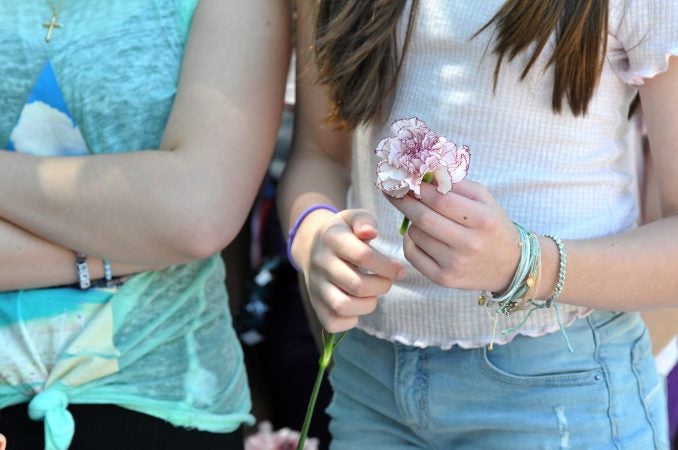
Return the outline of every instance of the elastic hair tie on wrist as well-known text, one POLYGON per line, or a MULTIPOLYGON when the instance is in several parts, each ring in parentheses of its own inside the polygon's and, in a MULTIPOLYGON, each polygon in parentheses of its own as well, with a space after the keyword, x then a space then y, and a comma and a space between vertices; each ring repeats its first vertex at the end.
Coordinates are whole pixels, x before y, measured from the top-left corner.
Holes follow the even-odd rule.
POLYGON ((291 254, 291 248, 295 237, 299 227, 305 218, 311 213, 319 209, 325 209, 331 211, 336 214, 338 211, 334 206, 327 204, 317 204, 309 207, 302 212, 298 217, 289 231, 287 242, 287 256, 288 260, 292 266, 296 271, 299 271, 299 267, 297 265, 294 261, 291 254))

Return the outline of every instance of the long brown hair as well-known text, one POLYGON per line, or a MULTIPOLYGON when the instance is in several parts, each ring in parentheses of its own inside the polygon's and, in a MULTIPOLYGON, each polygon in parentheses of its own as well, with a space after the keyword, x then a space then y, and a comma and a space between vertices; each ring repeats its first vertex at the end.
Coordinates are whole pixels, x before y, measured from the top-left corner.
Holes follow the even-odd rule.
MULTIPOLYGON (((379 119, 391 107, 394 90, 409 38, 412 33, 418 0, 414 0, 409 19, 404 48, 398 50, 396 36, 397 26, 407 0, 319 0, 314 42, 319 71, 319 82, 328 87, 331 103, 328 120, 345 127, 351 128, 374 119, 379 119)), ((565 98, 574 115, 585 115, 602 70, 607 42, 609 0, 507 0, 497 13, 474 37, 494 23, 496 27, 493 51, 498 55, 494 79, 495 89, 502 62, 505 58, 509 61, 535 43, 535 48, 521 75, 521 81, 533 67, 552 34, 556 33, 556 46, 546 65, 554 67, 555 75, 552 96, 552 110, 557 113, 561 112, 565 98)))

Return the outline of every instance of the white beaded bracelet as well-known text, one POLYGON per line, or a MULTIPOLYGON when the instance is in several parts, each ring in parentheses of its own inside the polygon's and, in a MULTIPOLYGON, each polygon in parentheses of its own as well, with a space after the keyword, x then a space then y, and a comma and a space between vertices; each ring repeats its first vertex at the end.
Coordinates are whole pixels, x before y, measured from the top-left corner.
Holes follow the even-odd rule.
POLYGON ((112 279, 113 279, 111 266, 110 262, 108 259, 104 259, 103 261, 104 277, 106 287, 111 287, 112 283, 112 279))
POLYGON ((545 234, 544 236, 553 240, 557 247, 559 258, 559 270, 556 284, 553 293, 546 301, 546 306, 549 307, 556 302, 563 289, 566 277, 567 255, 564 245, 561 240, 557 236, 550 234, 545 234))
POLYGON ((76 252, 76 261, 75 265, 80 289, 85 290, 91 288, 91 281, 87 261, 87 257, 84 253, 76 252))

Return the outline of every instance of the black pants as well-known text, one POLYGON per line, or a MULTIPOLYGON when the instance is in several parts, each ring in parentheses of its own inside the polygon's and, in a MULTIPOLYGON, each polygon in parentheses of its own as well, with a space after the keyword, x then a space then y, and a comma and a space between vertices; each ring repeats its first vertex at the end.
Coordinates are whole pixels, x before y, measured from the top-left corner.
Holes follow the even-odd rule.
MULTIPOLYGON (((218 450, 243 449, 243 437, 241 429, 231 433, 212 433, 176 427, 165 421, 147 415, 111 405, 69 405, 69 409, 75 420, 75 434, 70 450, 105 450, 109 449, 122 450, 169 450, 174 449, 218 450)), ((7 439, 7 450, 44 450, 44 423, 31 420, 28 416, 27 404, 20 404, 0 410, 0 431, 7 439)))

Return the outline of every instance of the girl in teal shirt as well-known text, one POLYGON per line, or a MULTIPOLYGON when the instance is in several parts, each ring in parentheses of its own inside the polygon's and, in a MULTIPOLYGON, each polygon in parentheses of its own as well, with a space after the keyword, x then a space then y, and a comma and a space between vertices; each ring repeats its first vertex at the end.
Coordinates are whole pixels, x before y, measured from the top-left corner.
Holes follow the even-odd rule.
POLYGON ((284 2, 201 0, 161 0, 99 3, 86 0, 30 0, 3 4, 4 25, 0 30, 2 81, 0 85, 0 145, 7 143, 0 154, 0 277, 0 429, 11 449, 122 448, 225 448, 241 446, 240 426, 253 421, 242 354, 231 324, 219 251, 233 239, 246 217, 273 149, 281 109, 289 52, 289 12, 284 2))

